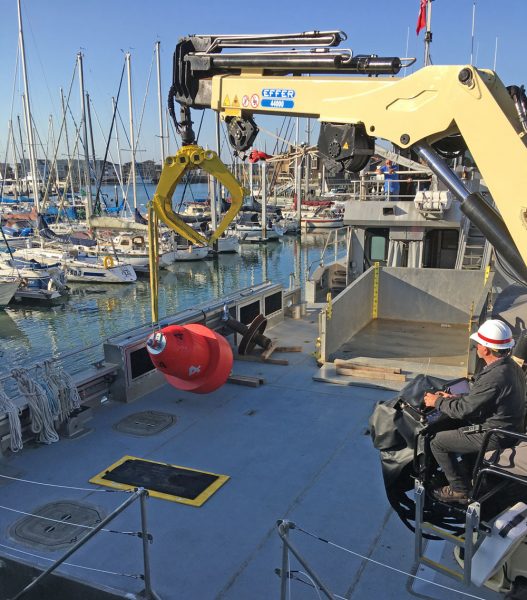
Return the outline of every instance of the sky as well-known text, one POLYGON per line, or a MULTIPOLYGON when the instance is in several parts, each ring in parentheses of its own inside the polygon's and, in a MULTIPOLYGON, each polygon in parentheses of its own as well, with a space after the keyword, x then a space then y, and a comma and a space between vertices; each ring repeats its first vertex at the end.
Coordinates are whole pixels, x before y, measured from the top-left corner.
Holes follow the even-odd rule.
MULTIPOLYGON (((103 157, 112 115, 112 97, 117 95, 125 52, 131 52, 134 117, 136 137, 143 114, 136 160, 160 160, 156 69, 153 61, 155 41, 161 42, 162 96, 164 105, 171 79, 172 53, 179 38, 187 34, 279 33, 337 29, 347 32, 348 41, 344 44, 356 54, 375 54, 387 56, 413 56, 417 58, 416 69, 423 65, 423 30, 418 37, 415 32, 420 0, 296 0, 236 2, 222 3, 211 0, 173 1, 158 0, 21 0, 31 105, 42 145, 46 147, 51 114, 56 138, 61 123, 60 87, 67 96, 71 85, 77 53, 83 51, 85 87, 91 98, 92 118, 97 158, 103 157)), ((432 60, 434 64, 467 64, 472 56, 477 67, 492 69, 496 58, 496 70, 505 85, 527 83, 523 26, 527 21, 527 0, 476 0, 474 36, 472 41, 473 0, 435 0, 432 4, 432 60)), ((5 161, 9 119, 23 118, 21 97, 23 86, 20 69, 16 67, 18 28, 16 0, 0 0, 0 163, 5 161)), ((213 112, 205 111, 199 143, 215 148, 213 112)), ((71 93, 70 108, 76 120, 80 118, 79 83, 75 77, 71 93)), ((125 78, 118 105, 122 120, 128 128, 128 98, 125 78)), ((130 160, 130 146, 122 128, 119 133, 124 163, 130 160)), ((261 134, 255 145, 272 149, 275 140, 268 134, 261 134)), ((265 129, 277 132, 282 118, 265 118, 265 129)), ((202 111, 196 111, 193 115, 197 131, 202 111)), ((116 143, 113 139, 111 149, 116 162, 116 143)), ((305 135, 306 124, 301 124, 301 137, 305 135)), ((172 139, 171 150, 176 148, 172 139)))

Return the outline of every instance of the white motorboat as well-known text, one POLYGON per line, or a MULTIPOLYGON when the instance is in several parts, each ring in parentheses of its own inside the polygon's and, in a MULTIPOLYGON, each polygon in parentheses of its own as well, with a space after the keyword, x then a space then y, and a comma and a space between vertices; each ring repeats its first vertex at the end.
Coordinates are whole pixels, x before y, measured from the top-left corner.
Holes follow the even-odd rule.
POLYGON ((220 237, 217 241, 217 253, 235 253, 239 252, 240 241, 238 236, 235 234, 229 234, 224 237, 220 237))
POLYGON ((168 231, 163 234, 161 242, 161 247, 166 251, 173 253, 175 259, 171 262, 177 262, 201 260, 207 257, 209 252, 209 247, 191 244, 186 240, 172 231, 168 231))
MULTIPOLYGON (((247 212, 247 211, 240 214, 239 218, 235 225, 235 230, 240 234, 244 234, 243 239, 248 241, 262 238, 262 232, 261 215, 256 212, 247 212)), ((266 229, 265 238, 268 240, 277 240, 282 234, 282 230, 278 228, 275 228, 275 223, 270 220, 266 229)))
POLYGON ((309 229, 329 229, 338 228, 343 226, 343 215, 340 211, 330 208, 325 207, 316 211, 313 216, 302 217, 301 222, 302 228, 309 229))
POLYGON ((68 290, 65 284, 64 272, 57 264, 49 266, 35 260, 27 260, 16 258, 0 261, 0 278, 18 279, 19 284, 14 294, 15 301, 29 301, 49 305, 62 301, 68 290))
POLYGON ((94 283, 134 283, 137 279, 137 275, 132 265, 118 262, 116 258, 110 255, 100 256, 90 255, 84 251, 73 249, 68 250, 60 247, 50 248, 28 248, 17 251, 16 257, 40 262, 46 265, 53 265, 60 264, 64 269, 67 282, 94 283))
MULTIPOLYGON (((144 236, 127 233, 122 233, 106 241, 99 241, 99 252, 116 258, 121 262, 132 265, 136 272, 145 273, 149 272, 149 261, 148 246, 144 236)), ((159 268, 166 268, 176 260, 176 252, 165 244, 161 243, 161 250, 159 254, 159 268)))

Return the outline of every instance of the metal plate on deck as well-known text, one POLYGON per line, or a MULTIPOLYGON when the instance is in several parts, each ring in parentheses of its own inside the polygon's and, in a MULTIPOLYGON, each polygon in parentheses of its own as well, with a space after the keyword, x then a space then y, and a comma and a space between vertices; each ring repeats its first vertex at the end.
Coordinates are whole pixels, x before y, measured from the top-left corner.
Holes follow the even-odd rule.
POLYGON ((100 508, 78 502, 68 500, 49 503, 37 509, 32 511, 32 516, 27 516, 14 523, 9 530, 9 535, 14 539, 34 547, 53 551, 66 548, 76 543, 81 536, 86 534, 87 530, 84 526, 93 527, 100 523, 106 515, 100 508), (82 525, 82 528, 75 525, 82 525))
POLYGON ((176 415, 168 413, 156 411, 144 411, 129 415, 114 425, 113 428, 119 432, 136 436, 150 436, 155 435, 170 427, 175 423, 177 419, 176 415))
POLYGON ((89 482, 117 489, 130 490, 140 487, 147 489, 151 496, 175 502, 196 506, 200 506, 224 484, 228 481, 229 476, 217 474, 159 462, 147 460, 131 456, 125 456, 94 477, 89 482))

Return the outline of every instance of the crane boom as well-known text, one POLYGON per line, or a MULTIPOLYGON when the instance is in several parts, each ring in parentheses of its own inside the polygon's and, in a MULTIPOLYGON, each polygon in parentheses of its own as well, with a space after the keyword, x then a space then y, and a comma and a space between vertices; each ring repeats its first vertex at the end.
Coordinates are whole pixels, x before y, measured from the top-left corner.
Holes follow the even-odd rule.
POLYGON ((174 57, 174 75, 169 105, 175 100, 181 104, 184 124, 188 128, 190 108, 209 108, 218 111, 227 124, 230 140, 239 152, 250 148, 258 131, 252 116, 263 114, 310 117, 321 121, 319 145, 337 168, 357 171, 364 167, 374 151, 375 138, 382 138, 403 149, 413 148, 460 200, 462 209, 481 230, 520 278, 527 282, 527 200, 514 179, 505 175, 499 159, 504 156, 514 164, 527 164, 527 151, 521 111, 495 72, 468 66, 427 66, 404 78, 395 77, 407 59, 371 56, 352 57, 351 52, 334 48, 345 38, 341 32, 310 32, 274 37, 268 45, 284 46, 299 43, 303 36, 314 46, 320 37, 323 48, 220 54, 223 48, 265 47, 261 35, 257 41, 253 36, 190 36, 179 41, 174 57), (494 210, 479 196, 470 193, 456 176, 432 149, 431 145, 453 134, 460 134, 469 149, 498 209, 494 210))

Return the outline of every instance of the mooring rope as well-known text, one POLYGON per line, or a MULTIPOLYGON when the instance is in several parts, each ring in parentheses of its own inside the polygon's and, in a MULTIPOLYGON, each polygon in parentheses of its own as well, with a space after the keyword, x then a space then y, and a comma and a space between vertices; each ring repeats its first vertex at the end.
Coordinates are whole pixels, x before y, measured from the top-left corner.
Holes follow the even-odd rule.
POLYGON ((17 452, 23 448, 22 433, 21 421, 20 420, 21 409, 14 404, 9 398, 6 393, 1 382, 0 383, 0 412, 3 412, 7 414, 9 422, 10 434, 10 448, 12 452, 17 452))
POLYGON ((59 437, 54 426, 54 418, 46 392, 41 385, 29 377, 28 372, 24 369, 12 369, 11 374, 17 384, 20 392, 27 400, 29 408, 31 427, 33 433, 38 434, 37 438, 39 442, 47 444, 59 441, 59 437))

